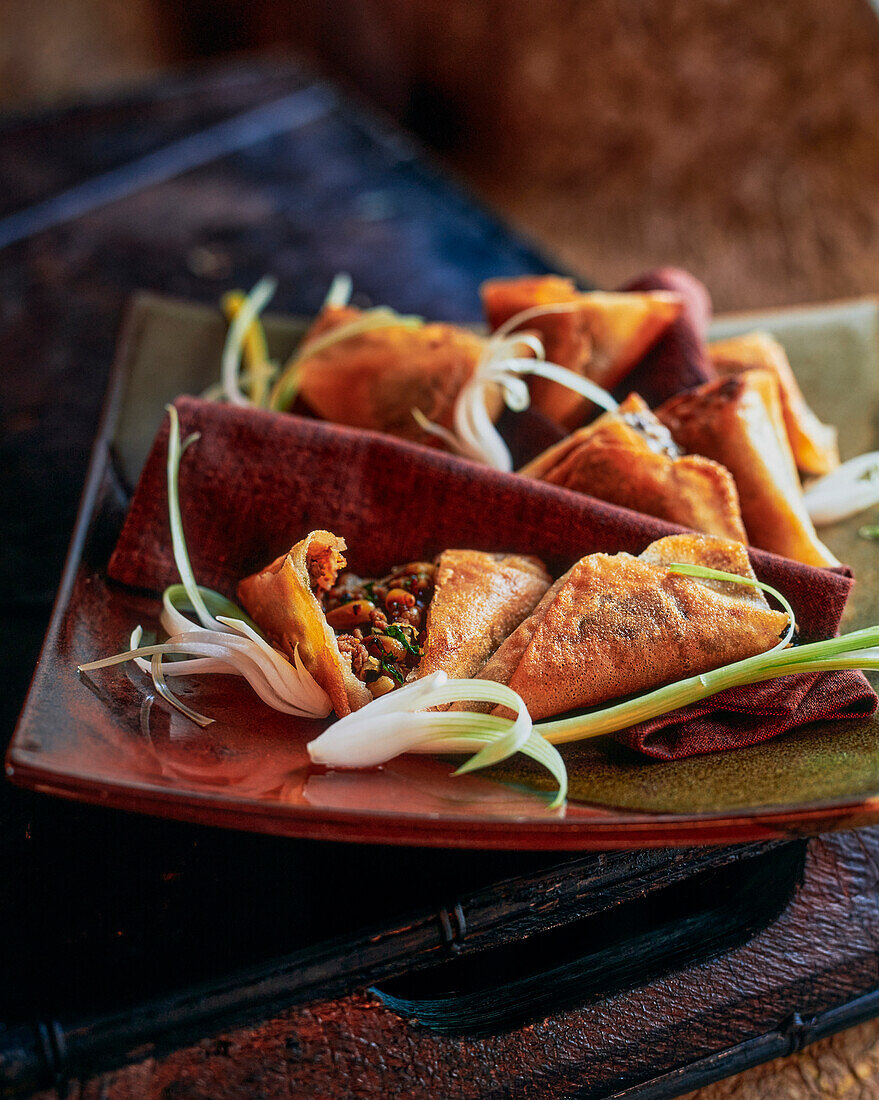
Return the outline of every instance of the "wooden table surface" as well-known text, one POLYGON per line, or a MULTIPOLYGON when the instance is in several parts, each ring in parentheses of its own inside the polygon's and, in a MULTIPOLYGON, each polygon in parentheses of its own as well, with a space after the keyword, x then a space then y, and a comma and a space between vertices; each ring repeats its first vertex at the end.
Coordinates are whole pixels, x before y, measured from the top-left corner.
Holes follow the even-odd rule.
MULTIPOLYGON (((734 80, 695 66, 688 72, 687 95, 707 111, 689 110, 687 146, 696 179, 688 178, 673 153, 658 158, 656 172, 648 174, 634 157, 619 158, 611 141, 582 169, 608 185, 591 189, 581 176, 534 172, 517 187, 486 171, 485 165, 460 162, 491 201, 564 260, 599 281, 611 284, 657 260, 689 267, 710 285, 720 310, 858 295, 879 290, 879 25, 867 4, 852 0, 829 6, 814 2, 802 4, 803 17, 783 27, 764 4, 766 52, 784 31, 802 38, 802 63, 795 80, 779 89, 766 71, 744 68, 734 80), (738 96, 766 123, 757 135, 739 125, 714 128, 710 108, 719 95, 738 96), (815 34, 834 32, 818 50, 815 34)), ((497 1054, 490 1044, 449 1043, 448 1075, 433 1082, 417 1078, 419 1048, 426 1040, 361 993, 337 1002, 292 1010, 259 1028, 239 1031, 72 1087, 70 1096, 186 1100, 241 1096, 282 1097, 311 1095, 325 1081, 326 1095, 374 1096, 378 1081, 397 1095, 472 1095, 466 1063, 475 1058, 474 1077, 486 1085, 482 1094, 513 1095, 494 1079, 489 1061, 497 1054), (351 1065, 365 1066, 361 1079, 349 1076, 351 1065)), ((768 1097, 879 1097, 879 1023, 871 1022, 819 1042, 803 1051, 690 1094, 702 1100, 768 1097)), ((656 107, 657 127, 669 121, 661 115, 674 102, 673 87, 656 107)), ((867 851, 855 841, 839 841, 841 852, 867 851)), ((537 1024, 534 1038, 563 1043, 556 1031, 553 1038, 537 1024)), ((866 897, 864 912, 876 913, 876 898, 866 897)), ((638 140, 656 141, 648 126, 638 140)), ((715 34, 706 17, 703 33, 715 34)), ((723 5, 707 5, 716 14, 723 5)))

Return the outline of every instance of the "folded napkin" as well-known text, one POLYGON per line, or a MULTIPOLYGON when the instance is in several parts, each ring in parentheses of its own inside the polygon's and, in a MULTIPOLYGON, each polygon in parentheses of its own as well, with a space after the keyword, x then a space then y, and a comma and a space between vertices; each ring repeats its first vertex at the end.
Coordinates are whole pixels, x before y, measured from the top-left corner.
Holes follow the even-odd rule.
POLYGON ((505 406, 496 424, 499 433, 507 444, 512 457, 514 469, 519 469, 567 436, 568 432, 554 420, 541 411, 531 407, 521 412, 513 412, 505 406))
POLYGON ((639 393, 653 409, 680 391, 694 387, 717 376, 708 354, 706 342, 707 327, 711 317, 711 300, 705 285, 685 271, 668 267, 648 272, 625 284, 620 290, 643 292, 661 290, 676 292, 682 296, 684 307, 681 315, 633 370, 627 375, 618 388, 617 395, 620 399, 633 392, 639 393))
POLYGON ((640 724, 616 735, 620 742, 655 759, 674 760, 699 754, 717 752, 759 743, 813 722, 865 718, 876 711, 877 696, 861 672, 840 671, 820 674, 800 674, 725 691, 698 703, 640 724))
MULTIPOLYGON (((533 480, 499 472, 433 450, 372 433, 296 417, 181 398, 176 402, 183 436, 199 431, 201 439, 185 453, 180 470, 180 499, 190 555, 198 581, 232 595, 238 580, 274 559, 311 529, 326 528, 347 539, 349 565, 365 575, 379 575, 398 562, 430 556, 449 548, 516 551, 540 556, 556 576, 582 556, 596 551, 640 553, 649 543, 679 529, 673 525, 533 480)), ((674 758, 757 742, 807 722, 872 713, 877 698, 859 673, 842 672, 812 676, 796 676, 723 694, 620 735, 626 743, 649 755, 674 758)), ((166 421, 153 445, 108 569, 115 581, 156 591, 177 580, 167 516, 166 463, 168 429, 166 421)), ((757 575, 785 593, 795 610, 803 641, 835 635, 853 581, 848 571, 816 569, 757 550, 749 551, 757 575)))

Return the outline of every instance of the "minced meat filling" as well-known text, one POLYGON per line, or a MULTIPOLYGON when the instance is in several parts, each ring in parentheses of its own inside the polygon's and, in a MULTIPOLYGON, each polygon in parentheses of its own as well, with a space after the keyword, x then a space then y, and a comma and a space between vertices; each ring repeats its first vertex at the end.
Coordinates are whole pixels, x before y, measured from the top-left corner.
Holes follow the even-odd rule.
POLYGON ((345 567, 346 560, 340 551, 330 546, 313 546, 308 549, 306 560, 310 584, 312 589, 319 598, 334 585, 339 571, 345 567))
POLYGON ((352 671, 377 697, 404 683, 421 659, 427 608, 434 593, 435 565, 418 560, 394 568, 385 578, 366 580, 350 572, 340 575, 331 588, 314 592, 323 605, 328 623, 336 633, 340 652, 350 654, 352 671))

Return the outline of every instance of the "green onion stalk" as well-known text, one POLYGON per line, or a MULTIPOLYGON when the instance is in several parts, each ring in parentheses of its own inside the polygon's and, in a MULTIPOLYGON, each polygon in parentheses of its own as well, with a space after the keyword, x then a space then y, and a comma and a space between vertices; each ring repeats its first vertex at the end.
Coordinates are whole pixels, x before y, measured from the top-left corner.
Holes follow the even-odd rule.
POLYGON ((569 743, 620 731, 650 719, 679 709, 728 689, 797 674, 849 670, 879 671, 879 625, 824 641, 820 641, 782 650, 775 649, 657 689, 637 698, 621 702, 580 716, 536 724, 534 729, 554 745, 569 743))

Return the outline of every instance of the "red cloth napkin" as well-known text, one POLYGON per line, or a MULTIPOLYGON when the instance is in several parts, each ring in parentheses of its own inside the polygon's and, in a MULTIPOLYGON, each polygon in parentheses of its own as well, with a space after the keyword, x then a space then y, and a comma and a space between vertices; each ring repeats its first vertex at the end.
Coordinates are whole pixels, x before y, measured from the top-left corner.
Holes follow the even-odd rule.
POLYGON ((646 273, 624 285, 621 289, 627 291, 642 291, 664 290, 678 292, 683 298, 683 312, 646 356, 626 377, 616 390, 620 399, 635 391, 653 408, 683 390, 694 387, 712 379, 716 374, 707 352, 706 335, 711 315, 711 301, 706 286, 687 272, 674 268, 661 268, 646 273))
POLYGON ((797 675, 725 691, 690 706, 637 725, 616 735, 620 742, 655 759, 672 760, 703 753, 717 752, 759 743, 813 722, 865 718, 876 710, 877 698, 866 678, 859 672, 842 671, 833 673, 797 675))
POLYGON ((564 439, 568 432, 554 420, 541 411, 531 407, 521 412, 513 412, 505 406, 496 424, 498 431, 510 449, 514 469, 519 469, 549 448, 564 439))
MULTIPOLYGON (((556 576, 582 556, 595 551, 640 553, 651 541, 680 529, 670 524, 537 481, 495 471, 436 451, 372 433, 300 418, 182 398, 177 401, 183 436, 200 431, 199 442, 185 452, 180 474, 180 497, 190 557, 199 582, 233 595, 238 580, 274 559, 310 530, 323 527, 347 539, 349 565, 365 575, 379 575, 398 562, 430 556, 451 547, 519 551, 540 556, 556 576)), ((674 758, 756 742, 808 721, 872 713, 877 699, 861 674, 842 672, 816 677, 796 677, 733 691, 621 735, 625 742, 650 755, 674 758)), ((171 549, 165 477, 168 427, 166 422, 152 447, 109 567, 110 576, 123 583, 157 591, 178 579, 171 549)), ((759 577, 785 592, 795 610, 803 641, 835 635, 853 581, 848 571, 817 569, 753 549, 750 554, 759 577)))

